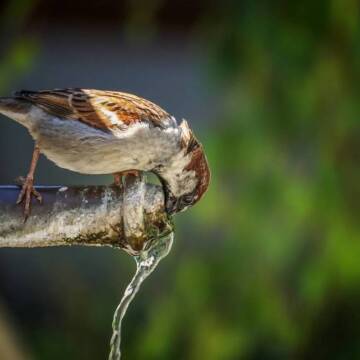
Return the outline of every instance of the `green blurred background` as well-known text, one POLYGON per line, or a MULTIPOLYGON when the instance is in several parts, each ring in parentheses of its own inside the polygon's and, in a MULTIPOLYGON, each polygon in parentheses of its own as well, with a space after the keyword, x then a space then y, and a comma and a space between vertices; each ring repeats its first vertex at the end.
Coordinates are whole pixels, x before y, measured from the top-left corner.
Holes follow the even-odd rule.
MULTIPOLYGON (((177 233, 173 251, 144 286, 129 310, 124 324, 123 351, 125 359, 233 360, 242 359, 360 359, 360 103, 360 3, 355 0, 258 1, 254 0, 192 1, 169 0, 103 1, 7 0, 0 8, 0 91, 3 96, 19 88, 35 89, 74 86, 121 90, 135 93, 155 101, 178 118, 186 117, 204 144, 212 170, 212 185, 201 204, 176 217, 177 233)), ((0 249, 0 359, 107 359, 112 314, 135 267, 128 255, 109 249, 0 249)), ((30 136, 18 125, 1 116, 0 137, 0 183, 9 183, 28 170, 32 147, 30 136)), ((43 184, 87 184, 110 183, 112 177, 87 177, 65 171, 42 158, 37 175, 37 182, 43 184)))

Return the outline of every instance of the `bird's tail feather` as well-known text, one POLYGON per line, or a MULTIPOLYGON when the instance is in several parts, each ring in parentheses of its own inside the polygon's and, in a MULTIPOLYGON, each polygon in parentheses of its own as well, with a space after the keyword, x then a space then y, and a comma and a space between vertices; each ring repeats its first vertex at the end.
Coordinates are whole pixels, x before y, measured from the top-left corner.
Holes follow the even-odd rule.
POLYGON ((30 124, 28 113, 30 112, 32 105, 25 100, 19 99, 15 97, 0 97, 0 113, 28 128, 30 124))
POLYGON ((23 100, 11 97, 0 97, 0 113, 4 113, 5 114, 13 113, 24 114, 28 112, 31 106, 32 105, 28 102, 23 100))

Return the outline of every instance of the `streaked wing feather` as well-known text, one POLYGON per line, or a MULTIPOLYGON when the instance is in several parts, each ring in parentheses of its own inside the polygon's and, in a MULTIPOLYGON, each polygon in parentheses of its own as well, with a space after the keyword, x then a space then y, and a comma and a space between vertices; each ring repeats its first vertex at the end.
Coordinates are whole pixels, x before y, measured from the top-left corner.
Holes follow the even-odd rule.
POLYGON ((69 119, 75 119, 94 127, 104 130, 110 130, 116 128, 123 129, 137 122, 150 122, 153 126, 164 127, 164 121, 170 117, 168 113, 155 104, 147 100, 134 95, 120 92, 82 89, 53 89, 55 90, 33 91, 21 91, 15 94, 15 97, 25 99, 49 113, 60 118, 69 119))

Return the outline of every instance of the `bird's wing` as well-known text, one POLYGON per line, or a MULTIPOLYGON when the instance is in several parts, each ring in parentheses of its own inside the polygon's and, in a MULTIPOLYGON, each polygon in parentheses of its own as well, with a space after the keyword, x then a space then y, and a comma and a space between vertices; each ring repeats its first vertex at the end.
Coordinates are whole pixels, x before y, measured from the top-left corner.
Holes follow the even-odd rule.
POLYGON ((16 93, 15 97, 27 100, 39 107, 48 113, 63 119, 71 119, 78 120, 88 125, 102 130, 125 129, 132 124, 140 122, 147 122, 158 127, 165 127, 170 115, 157 105, 147 100, 132 94, 112 91, 108 91, 81 89, 59 89, 39 91, 21 91, 16 93))

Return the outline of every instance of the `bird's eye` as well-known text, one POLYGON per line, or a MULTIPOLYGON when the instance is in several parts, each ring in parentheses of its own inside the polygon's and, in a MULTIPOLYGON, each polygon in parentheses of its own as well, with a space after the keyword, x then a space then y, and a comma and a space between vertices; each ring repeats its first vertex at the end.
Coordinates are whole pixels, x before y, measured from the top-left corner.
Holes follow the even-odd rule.
POLYGON ((186 194, 188 195, 184 195, 182 198, 182 202, 187 205, 191 204, 193 200, 193 198, 192 194, 186 194))

